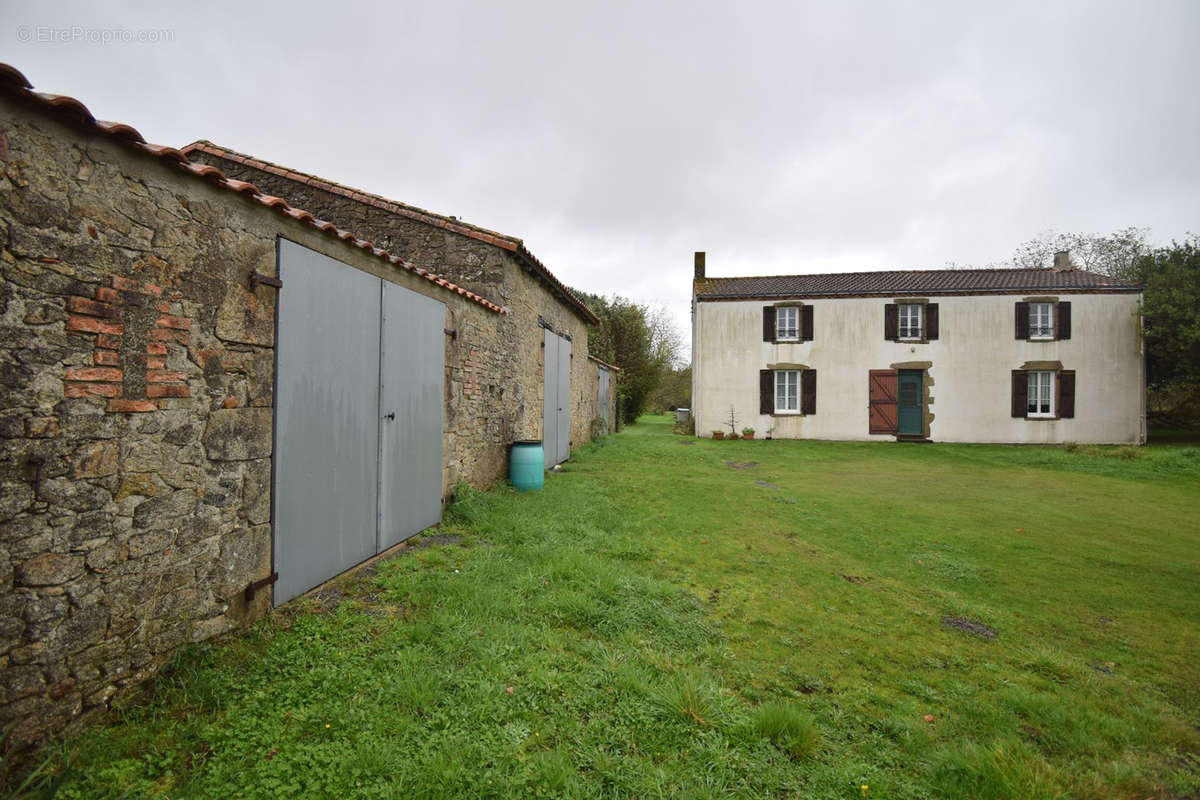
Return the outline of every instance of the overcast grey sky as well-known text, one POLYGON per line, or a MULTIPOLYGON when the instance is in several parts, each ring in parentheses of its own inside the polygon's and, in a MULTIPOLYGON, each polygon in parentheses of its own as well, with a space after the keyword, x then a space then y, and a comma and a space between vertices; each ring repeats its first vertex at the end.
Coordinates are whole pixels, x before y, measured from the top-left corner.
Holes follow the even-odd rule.
POLYGON ((668 306, 686 343, 693 250, 707 250, 710 276, 929 267, 996 262, 1042 230, 1102 232, 1139 225, 1162 243, 1200 229, 1200 1, 1060 2, 598 3, 544 2, 312 3, 170 3, 1 2, 5 60, 22 70, 37 89, 78 97, 99 117, 134 124, 149 141, 179 145, 200 138, 517 236, 564 282, 581 289, 668 306), (160 41, 91 42, 117 28, 160 41))

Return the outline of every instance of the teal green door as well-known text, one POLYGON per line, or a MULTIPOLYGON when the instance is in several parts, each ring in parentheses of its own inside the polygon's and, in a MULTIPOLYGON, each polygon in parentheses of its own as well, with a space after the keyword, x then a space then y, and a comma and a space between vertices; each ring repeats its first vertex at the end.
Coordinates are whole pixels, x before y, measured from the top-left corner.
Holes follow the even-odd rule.
POLYGON ((923 409, 922 405, 923 387, 923 370, 900 370, 898 381, 898 435, 923 435, 923 409))

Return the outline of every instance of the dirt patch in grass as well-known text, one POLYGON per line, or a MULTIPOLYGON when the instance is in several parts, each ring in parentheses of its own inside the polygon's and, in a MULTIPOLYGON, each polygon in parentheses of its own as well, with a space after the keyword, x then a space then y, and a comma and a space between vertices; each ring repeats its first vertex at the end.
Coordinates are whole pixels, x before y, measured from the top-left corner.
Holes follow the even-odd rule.
POLYGON ((739 470, 752 468, 758 466, 758 462, 748 462, 726 461, 725 464, 731 468, 739 470))
POLYGON ((989 626, 979 622, 968 620, 964 618, 952 616, 947 616, 942 618, 942 622, 943 626, 949 628, 965 632, 982 638, 993 639, 999 635, 997 630, 989 626))
POLYGON ((415 550, 436 545, 443 546, 457 544, 462 541, 462 536, 437 534, 433 535, 423 536, 410 543, 404 550, 415 550))
POLYGON ((343 600, 344 594, 342 590, 337 586, 328 586, 313 593, 310 597, 319 604, 319 609, 314 609, 321 613, 330 613, 336 610, 343 600))
POLYGON ((760 480, 756 480, 755 485, 759 487, 774 489, 778 490, 780 487, 776 485, 769 482, 760 480))
POLYGON ((866 583, 871 579, 868 577, 843 574, 840 576, 849 583, 862 585, 866 583))

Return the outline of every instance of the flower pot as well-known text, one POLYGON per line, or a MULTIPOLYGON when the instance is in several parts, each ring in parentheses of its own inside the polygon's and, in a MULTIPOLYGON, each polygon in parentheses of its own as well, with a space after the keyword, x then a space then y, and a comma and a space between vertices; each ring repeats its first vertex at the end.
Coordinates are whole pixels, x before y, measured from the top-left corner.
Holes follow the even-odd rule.
POLYGON ((755 435, 754 433, 743 433, 742 438, 746 440, 753 440, 755 435))
POLYGON ((717 431, 712 432, 712 438, 715 440, 720 440, 724 439, 725 435, 723 432, 717 431))

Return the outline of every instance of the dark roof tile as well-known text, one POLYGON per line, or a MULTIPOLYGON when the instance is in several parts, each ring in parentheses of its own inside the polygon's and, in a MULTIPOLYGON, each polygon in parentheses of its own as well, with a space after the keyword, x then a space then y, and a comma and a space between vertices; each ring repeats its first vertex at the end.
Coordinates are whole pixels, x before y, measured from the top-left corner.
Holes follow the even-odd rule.
POLYGON ((1078 269, 1065 270, 1043 269, 974 269, 948 270, 942 269, 741 277, 699 279, 695 283, 695 296, 701 300, 790 298, 847 296, 998 293, 1032 291, 1127 292, 1137 291, 1139 287, 1100 274, 1078 269))

